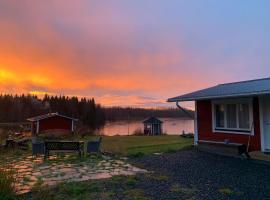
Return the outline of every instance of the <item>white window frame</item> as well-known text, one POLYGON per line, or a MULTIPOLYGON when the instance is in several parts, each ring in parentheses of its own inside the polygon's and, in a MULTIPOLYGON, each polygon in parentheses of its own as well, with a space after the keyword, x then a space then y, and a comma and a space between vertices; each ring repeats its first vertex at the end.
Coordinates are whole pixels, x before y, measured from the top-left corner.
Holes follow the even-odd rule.
POLYGON ((212 131, 215 133, 230 133, 235 134, 254 135, 254 131, 253 107, 252 99, 250 98, 246 99, 236 99, 216 100, 212 100, 212 131), (239 127, 238 110, 238 109, 239 104, 245 103, 249 105, 249 114, 250 126, 248 129, 238 128, 227 128, 227 116, 226 105, 229 104, 237 104, 236 109, 236 116, 237 114, 236 121, 237 127, 239 127), (224 120, 224 126, 226 127, 216 127, 216 105, 218 104, 223 104, 225 105, 224 120))

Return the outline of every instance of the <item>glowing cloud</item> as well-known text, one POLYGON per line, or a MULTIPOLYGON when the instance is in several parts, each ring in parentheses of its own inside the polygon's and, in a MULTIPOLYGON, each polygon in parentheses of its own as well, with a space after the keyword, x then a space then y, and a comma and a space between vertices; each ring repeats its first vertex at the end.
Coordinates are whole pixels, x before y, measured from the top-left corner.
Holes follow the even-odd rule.
POLYGON ((168 2, 160 0, 136 1, 113 0, 109 1, 83 1, 77 2, 66 0, 40 2, 29 0, 22 2, 6 0, 0 2, 0 93, 29 93, 41 96, 46 93, 53 94, 76 95, 80 97, 95 97, 97 101, 105 105, 146 106, 174 106, 166 103, 166 98, 215 84, 230 81, 261 77, 270 73, 270 62, 268 54, 270 45, 269 35, 270 29, 269 19, 270 15, 265 6, 254 3, 242 5, 234 2, 234 7, 226 1, 217 3, 206 0, 203 4, 196 1, 172 1, 168 2), (257 20, 252 19, 254 15, 243 15, 242 10, 243 5, 247 10, 256 15, 257 20), (230 7, 229 14, 224 7, 230 7))

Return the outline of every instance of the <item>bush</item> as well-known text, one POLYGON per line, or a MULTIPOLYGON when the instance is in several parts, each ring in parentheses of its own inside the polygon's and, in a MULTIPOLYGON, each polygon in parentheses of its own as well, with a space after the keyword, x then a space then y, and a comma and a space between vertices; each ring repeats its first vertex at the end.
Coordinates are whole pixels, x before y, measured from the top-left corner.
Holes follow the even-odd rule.
POLYGON ((138 152, 134 153, 130 153, 129 156, 132 157, 137 158, 141 157, 145 155, 143 152, 138 152))
POLYGON ((16 195, 15 190, 16 176, 14 171, 7 168, 0 168, 0 200, 14 200, 16 195))
POLYGON ((144 135, 144 134, 141 128, 136 128, 138 129, 134 130, 133 135, 137 136, 144 135))

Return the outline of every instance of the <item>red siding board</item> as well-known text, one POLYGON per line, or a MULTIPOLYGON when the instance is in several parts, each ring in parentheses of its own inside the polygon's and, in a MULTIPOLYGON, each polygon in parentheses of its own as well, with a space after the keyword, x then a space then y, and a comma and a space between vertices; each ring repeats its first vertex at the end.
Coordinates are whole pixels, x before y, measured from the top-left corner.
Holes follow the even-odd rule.
POLYGON ((70 130, 71 132, 72 124, 72 120, 67 118, 65 118, 58 116, 54 116, 56 117, 52 117, 44 119, 39 121, 39 128, 40 132, 50 130, 70 130))
MULTIPOLYGON (((238 134, 220 133, 214 133, 212 130, 212 107, 211 100, 203 100, 197 102, 197 108, 198 130, 198 139, 200 140, 217 141, 223 142, 225 139, 229 139, 230 142, 248 144, 249 136, 249 135, 238 134)), ((259 108, 259 102, 257 97, 256 97, 254 98, 253 99, 253 107, 254 129, 254 136, 251 136, 250 140, 250 144, 249 151, 261 150, 260 137, 260 129, 259 108)))

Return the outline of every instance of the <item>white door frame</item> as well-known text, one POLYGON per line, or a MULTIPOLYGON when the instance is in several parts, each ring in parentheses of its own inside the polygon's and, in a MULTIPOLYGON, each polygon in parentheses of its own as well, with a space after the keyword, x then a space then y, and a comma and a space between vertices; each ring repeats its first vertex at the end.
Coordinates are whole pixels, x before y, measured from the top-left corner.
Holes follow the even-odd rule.
POLYGON ((263 96, 259 97, 259 108, 260 124, 260 133, 261 151, 263 152, 265 151, 264 136, 265 138, 264 133, 264 117, 263 106, 264 108, 263 100, 263 96))

